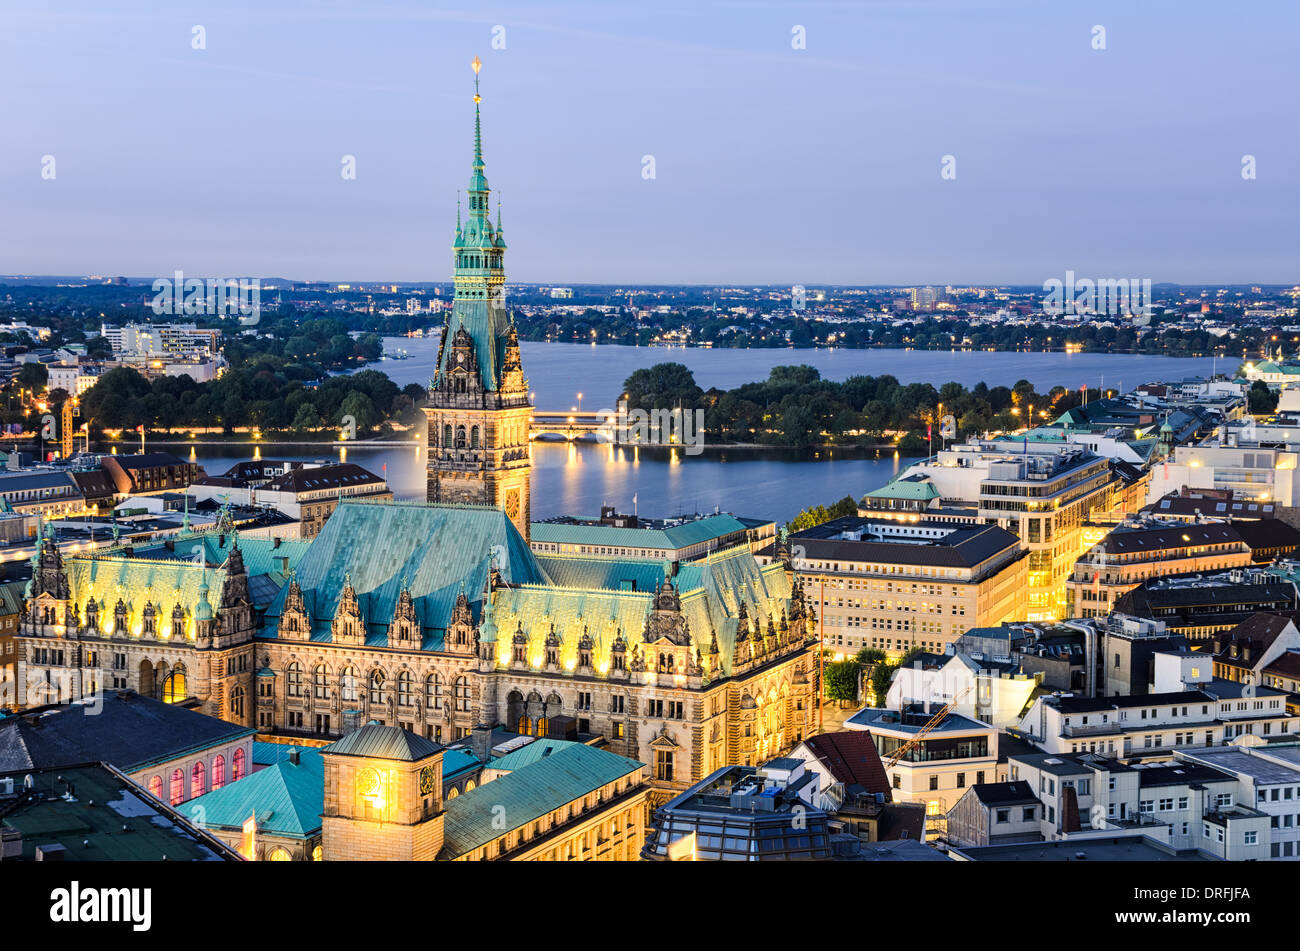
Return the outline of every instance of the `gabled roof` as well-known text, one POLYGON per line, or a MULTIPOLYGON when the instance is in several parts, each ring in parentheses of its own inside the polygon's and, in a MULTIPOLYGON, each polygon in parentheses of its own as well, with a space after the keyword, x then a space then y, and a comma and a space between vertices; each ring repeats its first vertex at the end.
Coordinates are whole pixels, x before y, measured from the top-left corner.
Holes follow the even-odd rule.
POLYGON ((595 747, 577 744, 482 785, 445 803, 443 858, 453 858, 466 854, 499 837, 505 832, 495 820, 504 813, 511 828, 519 828, 622 777, 641 772, 645 764, 595 747))
POLYGON ((847 787, 858 786, 868 792, 890 793, 890 783, 869 730, 817 734, 809 737, 804 742, 836 781, 842 783, 847 787))
POLYGON ((296 765, 286 757, 241 779, 178 806, 178 810, 201 828, 238 829, 251 816, 256 816, 258 832, 296 838, 307 838, 320 832, 322 823, 324 763, 320 751, 308 748, 297 748, 299 761, 296 765))
POLYGON ((444 748, 433 741, 396 726, 386 725, 373 721, 320 750, 322 754, 358 756, 409 762, 417 762, 438 753, 444 748))

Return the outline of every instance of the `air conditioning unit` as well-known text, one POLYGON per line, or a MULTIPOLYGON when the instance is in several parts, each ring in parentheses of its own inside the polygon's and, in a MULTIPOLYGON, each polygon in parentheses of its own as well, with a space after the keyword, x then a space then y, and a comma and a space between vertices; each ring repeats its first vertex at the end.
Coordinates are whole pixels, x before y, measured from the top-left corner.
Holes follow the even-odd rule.
POLYGON ((14 791, 14 781, 12 777, 7 777, 5 778, 0 778, 0 795, 12 795, 14 791))

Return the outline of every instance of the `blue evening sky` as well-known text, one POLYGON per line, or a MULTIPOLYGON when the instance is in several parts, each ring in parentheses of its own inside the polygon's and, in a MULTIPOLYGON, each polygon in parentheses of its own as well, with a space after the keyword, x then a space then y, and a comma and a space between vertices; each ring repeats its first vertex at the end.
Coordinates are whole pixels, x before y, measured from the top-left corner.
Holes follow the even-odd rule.
POLYGON ((49 0, 0 7, 0 273, 253 275, 328 280, 447 280, 457 192, 470 175, 473 55, 481 56, 487 177, 503 199, 510 279, 562 283, 1027 283, 1065 274, 1188 282, 1300 281, 1297 185, 1300 180, 1300 127, 1295 112, 1300 5, 1287 0, 1234 4, 1196 0, 898 0, 782 3, 711 0, 429 3, 370 0, 49 0), (1242 180, 1242 156, 1255 155, 1257 179, 1242 180), (356 180, 340 176, 342 156, 356 156, 356 180), (191 49, 192 26, 206 29, 206 50, 191 49), (955 157, 956 179, 940 178, 942 156, 955 157), (1093 25, 1105 26, 1105 51, 1092 49, 1093 25), (804 27, 807 49, 792 49, 793 27, 804 27), (45 155, 55 157, 55 179, 41 178, 45 155), (642 178, 644 155, 654 156, 655 178, 642 178), (495 26, 504 27, 505 49, 492 49, 495 26))

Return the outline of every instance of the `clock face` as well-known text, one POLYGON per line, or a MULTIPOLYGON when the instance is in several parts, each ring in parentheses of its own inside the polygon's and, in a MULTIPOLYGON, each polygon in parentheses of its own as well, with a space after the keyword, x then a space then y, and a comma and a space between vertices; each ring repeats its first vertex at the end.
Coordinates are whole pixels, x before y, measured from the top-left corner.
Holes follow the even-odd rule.
POLYGON ((507 492, 505 502, 505 511, 509 518, 513 520, 518 519, 520 502, 519 499, 519 493, 517 489, 512 489, 507 492))
POLYGON ((434 792, 437 779, 436 771, 433 766, 428 766, 421 770, 420 777, 420 795, 427 795, 434 792))
POLYGON ((459 364, 463 364, 465 360, 465 354, 462 352, 457 354, 457 361, 459 364))
POLYGON ((378 771, 372 768, 367 768, 358 772, 356 782, 358 794, 367 797, 377 797, 380 793, 380 777, 378 771))

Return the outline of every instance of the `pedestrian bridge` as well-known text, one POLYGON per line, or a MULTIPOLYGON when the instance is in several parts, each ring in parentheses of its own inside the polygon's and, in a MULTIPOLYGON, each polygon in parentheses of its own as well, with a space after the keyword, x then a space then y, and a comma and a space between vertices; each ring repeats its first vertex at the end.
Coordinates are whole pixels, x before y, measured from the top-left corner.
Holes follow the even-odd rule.
POLYGON ((622 414, 617 411, 579 411, 557 412, 534 410, 530 432, 530 439, 537 439, 573 441, 582 439, 594 441, 616 443, 618 434, 624 429, 622 414))

